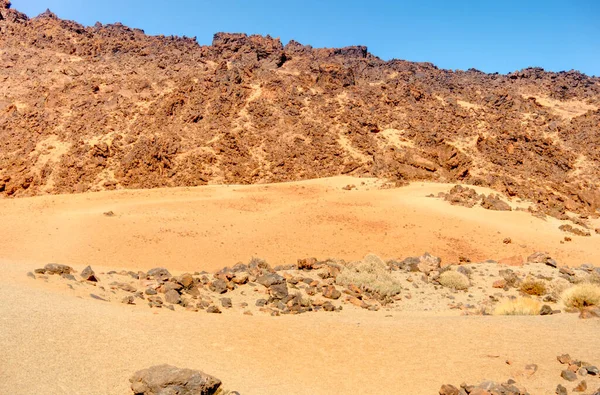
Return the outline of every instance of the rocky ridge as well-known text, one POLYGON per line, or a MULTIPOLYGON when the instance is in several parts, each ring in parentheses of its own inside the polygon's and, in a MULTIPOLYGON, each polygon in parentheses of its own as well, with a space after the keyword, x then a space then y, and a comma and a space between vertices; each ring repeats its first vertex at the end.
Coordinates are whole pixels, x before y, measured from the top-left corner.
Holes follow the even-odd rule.
POLYGON ((0 66, 3 71, 0 93, 0 195, 11 196, 82 192, 120 188, 146 188, 201 185, 209 183, 260 183, 296 180, 345 174, 386 178, 400 185, 412 180, 428 180, 489 186, 501 193, 534 201, 537 210, 558 217, 569 211, 596 215, 600 205, 599 168, 600 80, 574 71, 555 73, 533 67, 505 75, 483 73, 477 70, 455 71, 440 69, 431 64, 379 59, 362 46, 322 50, 293 41, 285 45, 277 38, 217 32, 210 46, 199 46, 194 38, 154 36, 120 24, 86 26, 59 18, 49 10, 33 19, 11 8, 7 0, 0 5, 0 66))

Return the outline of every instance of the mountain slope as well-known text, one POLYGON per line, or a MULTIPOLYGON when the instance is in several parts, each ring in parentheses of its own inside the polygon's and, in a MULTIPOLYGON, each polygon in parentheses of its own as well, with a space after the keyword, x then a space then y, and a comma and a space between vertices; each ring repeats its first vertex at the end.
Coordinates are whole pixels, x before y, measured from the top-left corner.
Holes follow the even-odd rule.
POLYGON ((430 64, 394 60, 386 62, 368 53, 366 48, 316 49, 293 41, 284 46, 277 38, 217 33, 211 46, 199 46, 194 39, 145 35, 143 31, 118 24, 88 27, 58 18, 49 11, 31 20, 4 0, 0 1, 0 195, 13 196, 80 192, 120 188, 144 188, 199 185, 210 183, 259 183, 298 180, 344 174, 388 178, 401 184, 411 180, 471 183, 537 202, 539 210, 558 217, 565 215, 565 210, 592 213, 600 206, 599 178, 600 167, 600 80, 574 71, 553 74, 534 67, 507 75, 441 70, 430 64))

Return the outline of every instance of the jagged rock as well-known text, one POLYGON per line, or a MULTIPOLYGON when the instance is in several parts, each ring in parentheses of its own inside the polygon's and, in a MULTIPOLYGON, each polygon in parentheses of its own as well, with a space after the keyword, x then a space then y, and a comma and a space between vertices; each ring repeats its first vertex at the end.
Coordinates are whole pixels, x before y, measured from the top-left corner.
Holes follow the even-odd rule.
POLYGON ((148 368, 137 372, 129 379, 133 393, 137 395, 214 395, 221 385, 220 380, 203 372, 189 369, 181 369, 174 366, 164 364, 148 368))
POLYGON ((334 287, 336 286, 330 285, 323 289, 323 297, 330 299, 337 299, 341 296, 341 292, 334 287))
POLYGON ((87 266, 80 274, 83 279, 87 281, 97 282, 98 280, 96 276, 95 277, 95 273, 90 266, 87 266))
POLYGON ((427 252, 419 258, 419 262, 417 265, 418 270, 423 273, 428 274, 433 271, 438 270, 440 267, 441 262, 441 258, 433 256, 427 252))
POLYGON ((159 267, 158 268, 154 268, 148 271, 146 275, 150 278, 153 278, 160 281, 167 281, 171 276, 170 272, 167 269, 159 267))
POLYGON ((42 274, 57 275, 70 274, 75 272, 73 268, 69 266, 63 264, 51 263, 50 263, 46 265, 45 264, 44 268, 35 270, 36 273, 42 274))
POLYGON ((209 289, 214 292, 221 294, 227 292, 228 289, 227 282, 221 279, 216 279, 209 284, 209 289))
POLYGON ((285 278, 275 273, 269 273, 264 275, 257 278, 256 282, 268 288, 270 294, 273 298, 278 299, 282 299, 288 296, 288 291, 287 284, 285 278))

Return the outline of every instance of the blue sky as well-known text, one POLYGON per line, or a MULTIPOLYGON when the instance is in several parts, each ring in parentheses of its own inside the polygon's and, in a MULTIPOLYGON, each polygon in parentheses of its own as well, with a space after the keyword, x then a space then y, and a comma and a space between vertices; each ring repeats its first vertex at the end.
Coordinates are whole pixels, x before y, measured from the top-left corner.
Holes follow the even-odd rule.
POLYGON ((590 75, 600 76, 600 0, 463 1, 439 0, 402 1, 314 0, 274 1, 268 0, 177 0, 101 0, 12 0, 13 6, 30 16, 35 16, 49 8, 61 18, 75 20, 85 25, 92 25, 97 21, 108 23, 119 21, 129 26, 143 29, 149 34, 155 34, 196 36, 199 44, 210 44, 213 34, 218 31, 266 34, 280 38, 285 44, 291 39, 317 47, 338 47, 352 45, 367 45, 371 53, 385 60, 393 58, 415 61, 429 61, 443 68, 465 70, 472 67, 488 72, 509 72, 531 66, 537 66, 554 71, 575 69, 590 75))

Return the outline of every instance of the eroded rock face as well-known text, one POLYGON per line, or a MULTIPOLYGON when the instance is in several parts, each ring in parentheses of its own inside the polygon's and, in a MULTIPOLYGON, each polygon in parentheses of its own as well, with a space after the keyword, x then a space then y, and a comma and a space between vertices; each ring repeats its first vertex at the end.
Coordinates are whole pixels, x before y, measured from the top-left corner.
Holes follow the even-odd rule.
POLYGON ((221 380, 197 370, 185 369, 181 369, 174 366, 164 364, 148 368, 137 372, 129 379, 133 393, 137 395, 211 395, 216 393, 221 384, 221 380))
MULTIPOLYGON (((0 115, 0 194, 4 196, 28 196, 46 193, 69 193, 122 188, 147 188, 225 183, 243 184, 288 181, 345 174, 388 178, 400 184, 413 180, 460 182, 491 187, 504 194, 534 200, 538 209, 556 217, 570 211, 591 213, 600 206, 599 165, 600 80, 575 72, 550 73, 534 67, 507 75, 487 74, 475 70, 457 71, 441 70, 431 64, 393 60, 386 63, 361 46, 321 50, 292 40, 284 47, 279 39, 240 33, 216 33, 211 46, 201 46, 192 38, 150 36, 121 24, 86 26, 61 19, 49 11, 31 20, 2 0, 0 11, 0 38, 3 46, 0 115), (563 109, 580 108, 573 113, 563 109), (469 149, 457 148, 466 143, 469 149)), ((504 206, 492 201, 489 208, 504 206)))

